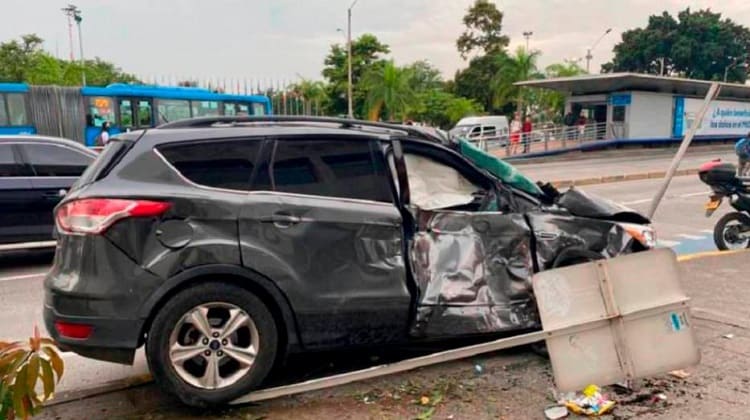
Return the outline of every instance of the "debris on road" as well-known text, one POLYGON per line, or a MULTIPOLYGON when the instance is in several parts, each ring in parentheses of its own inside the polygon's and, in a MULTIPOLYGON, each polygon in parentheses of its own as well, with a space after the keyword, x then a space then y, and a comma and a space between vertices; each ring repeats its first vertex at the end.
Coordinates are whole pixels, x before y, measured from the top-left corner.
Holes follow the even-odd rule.
POLYGON ((723 338, 728 339, 732 339, 734 338, 734 334, 730 334, 732 333, 723 335, 723 338))
POLYGON ((546 408, 544 412, 547 419, 552 420, 556 420, 564 418, 568 416, 569 412, 567 408, 563 405, 556 405, 558 406, 553 406, 546 408))
POLYGON ((669 375, 681 379, 686 379, 692 375, 688 372, 684 370, 676 370, 669 372, 669 375))
POLYGON ((601 389, 595 385, 590 385, 583 389, 581 396, 577 394, 575 398, 564 401, 565 407, 572 412, 579 415, 598 416, 609 413, 615 406, 615 401, 609 399, 601 393, 601 389))

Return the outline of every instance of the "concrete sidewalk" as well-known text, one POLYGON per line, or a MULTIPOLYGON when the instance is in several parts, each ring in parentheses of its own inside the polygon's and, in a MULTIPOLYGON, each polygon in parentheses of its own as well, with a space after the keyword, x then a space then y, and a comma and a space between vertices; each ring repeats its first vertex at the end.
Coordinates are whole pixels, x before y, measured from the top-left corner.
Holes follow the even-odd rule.
MULTIPOLYGON (((587 159, 551 159, 541 162, 531 162, 517 161, 511 163, 521 171, 535 181, 550 182, 560 187, 564 187, 572 185, 586 185, 664 177, 677 149, 643 149, 635 153, 631 150, 624 151, 620 154, 613 151, 586 153, 587 159)), ((689 149, 680 166, 677 175, 694 175, 701 164, 714 159, 719 158, 727 162, 736 163, 737 159, 732 145, 725 145, 721 147, 699 147, 689 149)))
MULTIPOLYGON (((256 405, 215 411, 204 411, 186 408, 164 396, 151 384, 83 400, 47 407, 40 417, 52 419, 108 418, 136 418, 169 419, 183 418, 310 419, 328 418, 349 419, 415 418, 456 419, 544 419, 543 409, 551 403, 552 377, 548 361, 524 349, 516 349, 325 390, 264 402, 256 405)), ((682 262, 683 286, 692 299, 693 319, 702 354, 700 366, 688 370, 688 378, 665 375, 641 381, 636 391, 610 387, 606 390, 618 403, 610 419, 719 419, 745 419, 750 402, 750 291, 750 252, 702 255, 682 262)))

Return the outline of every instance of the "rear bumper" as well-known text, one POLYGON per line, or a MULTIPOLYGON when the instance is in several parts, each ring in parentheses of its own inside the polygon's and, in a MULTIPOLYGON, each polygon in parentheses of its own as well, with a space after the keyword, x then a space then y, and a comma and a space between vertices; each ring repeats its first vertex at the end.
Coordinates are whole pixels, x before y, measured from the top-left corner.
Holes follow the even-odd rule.
POLYGON ((140 334, 143 324, 143 320, 113 319, 73 316, 64 316, 57 313, 52 307, 45 305, 44 310, 44 320, 46 328, 51 337, 57 342, 61 350, 74 352, 85 357, 106 361, 125 364, 133 364, 135 351, 140 342, 140 334), (57 321, 92 326, 91 335, 85 339, 74 339, 61 336, 54 326, 57 321))
POLYGON ((132 362, 135 350, 142 342, 144 319, 140 312, 143 303, 163 281, 138 265, 103 236, 76 236, 62 235, 59 240, 54 263, 45 280, 44 317, 47 331, 63 348, 90 358, 128 364, 132 362), (61 336, 55 327, 57 321, 68 323, 91 326, 91 334, 84 339, 80 339, 61 336))

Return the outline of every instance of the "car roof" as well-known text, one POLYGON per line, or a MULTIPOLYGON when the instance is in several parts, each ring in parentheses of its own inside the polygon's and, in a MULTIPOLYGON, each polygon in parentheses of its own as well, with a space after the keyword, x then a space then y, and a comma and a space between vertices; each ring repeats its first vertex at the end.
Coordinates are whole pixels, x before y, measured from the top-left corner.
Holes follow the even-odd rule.
POLYGON ((0 135, 0 143, 24 141, 25 142, 49 144, 57 144, 64 145, 75 148, 96 157, 96 153, 79 143, 68 139, 50 136, 32 135, 0 135))
POLYGON ((298 116, 264 116, 236 117, 219 116, 187 119, 165 124, 161 126, 143 131, 117 135, 121 139, 149 143, 153 145, 189 140, 203 140, 248 137, 299 136, 309 137, 318 135, 323 136, 389 140, 393 137, 408 140, 416 139, 441 144, 445 142, 444 138, 425 129, 409 126, 339 118, 298 116))

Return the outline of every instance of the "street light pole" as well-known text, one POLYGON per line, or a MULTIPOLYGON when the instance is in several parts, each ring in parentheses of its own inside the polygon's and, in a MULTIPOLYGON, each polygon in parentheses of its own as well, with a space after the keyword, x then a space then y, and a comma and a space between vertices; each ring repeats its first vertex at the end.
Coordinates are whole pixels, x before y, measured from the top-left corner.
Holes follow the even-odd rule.
POLYGON ((612 29, 608 28, 591 47, 587 49, 587 53, 585 57, 586 59, 586 69, 587 73, 590 73, 590 63, 592 58, 593 58, 592 54, 592 50, 599 44, 604 37, 612 31, 612 29))
POLYGON ((65 8, 61 9, 68 18, 70 43, 70 54, 71 62, 74 61, 72 31, 72 21, 73 19, 76 23, 78 31, 80 56, 82 75, 82 85, 86 86, 85 64, 83 50, 83 44, 81 26, 82 19, 81 12, 74 4, 70 4, 65 8))
POLYGON ((348 117, 353 119, 353 102, 352 98, 353 94, 352 79, 352 51, 351 28, 351 23, 352 9, 356 4, 358 0, 354 0, 354 1, 351 5, 347 10, 347 29, 348 67, 348 112, 348 117))
POLYGON ((529 40, 533 33, 532 31, 526 31, 522 33, 526 40, 526 50, 528 54, 529 48, 529 40))

